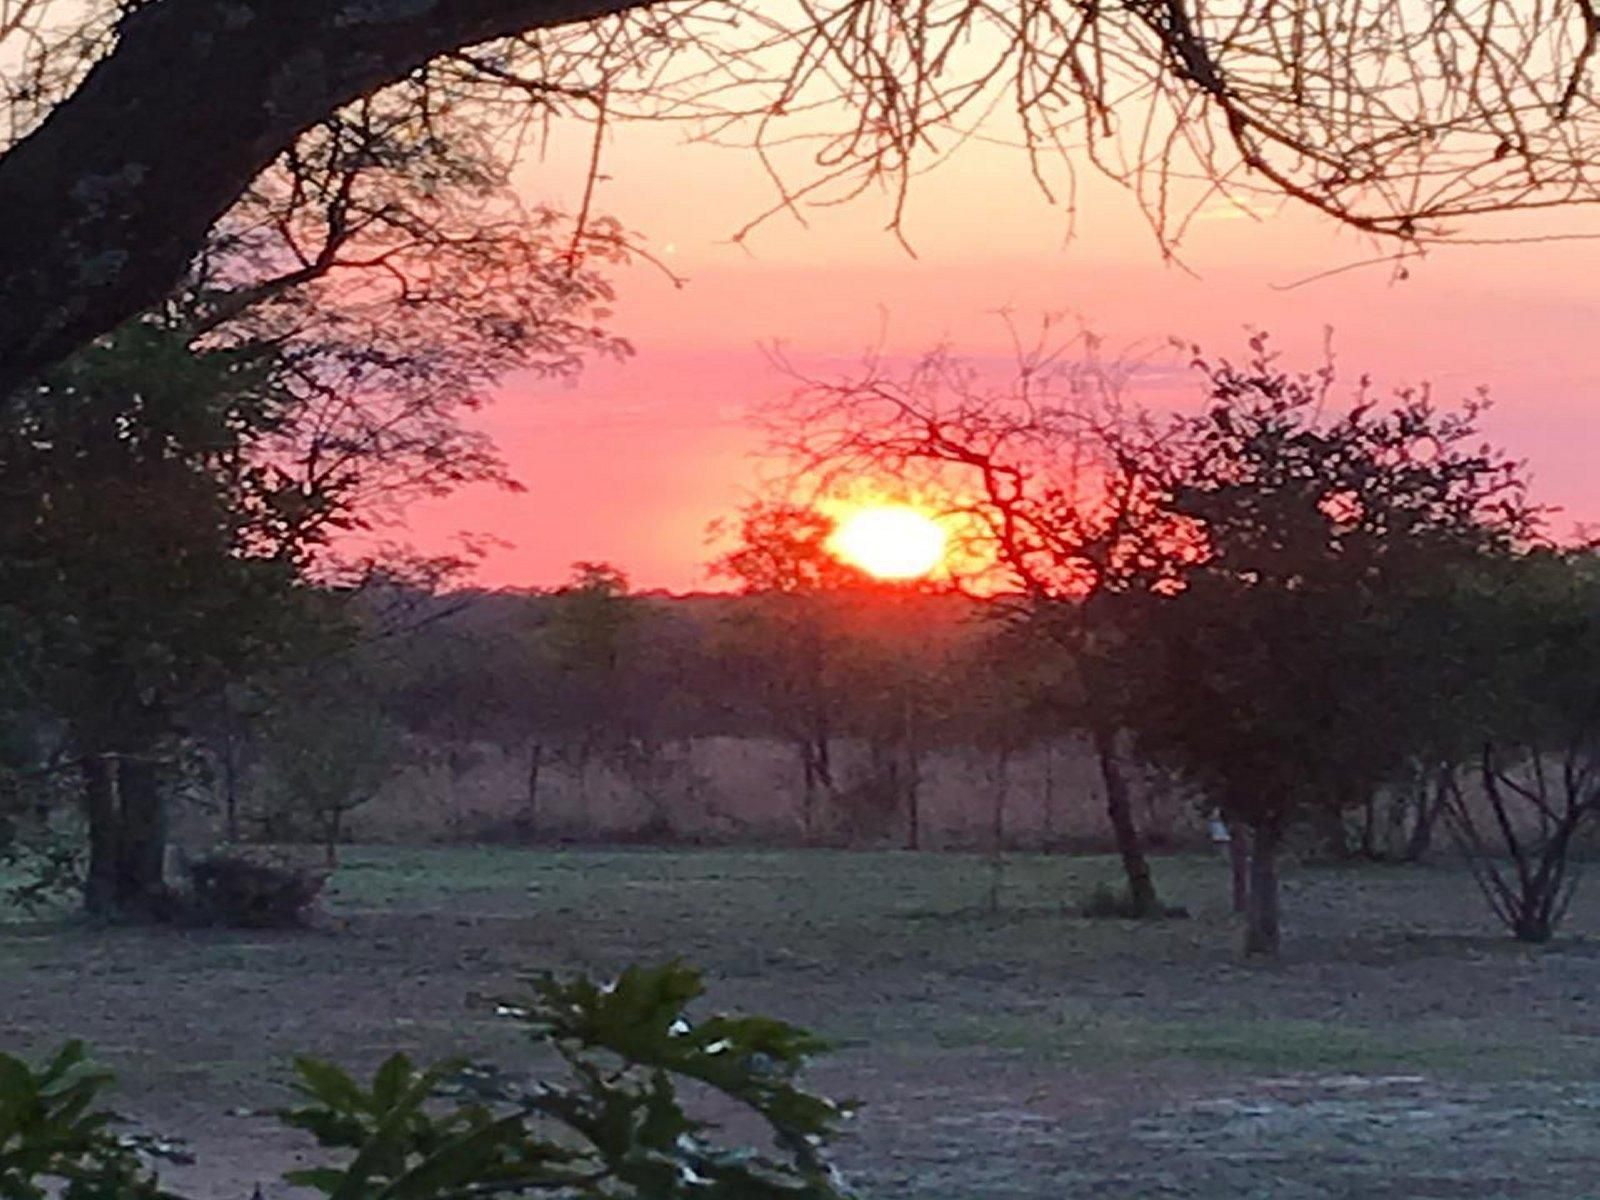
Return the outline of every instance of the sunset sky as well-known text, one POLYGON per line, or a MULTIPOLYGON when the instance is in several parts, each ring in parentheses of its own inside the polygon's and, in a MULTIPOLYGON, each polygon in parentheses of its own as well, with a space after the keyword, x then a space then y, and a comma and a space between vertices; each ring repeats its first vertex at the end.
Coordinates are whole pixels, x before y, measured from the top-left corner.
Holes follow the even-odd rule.
MULTIPOLYGON (((1564 507, 1561 527, 1600 518, 1600 483, 1592 466, 1600 430, 1600 241, 1463 246, 1434 251, 1401 283, 1381 264, 1306 283, 1309 276, 1372 257, 1373 246, 1317 217, 1287 206, 1251 214, 1216 201, 1183 246, 1185 270, 1165 262, 1133 199, 1110 184, 1081 174, 1076 227, 1031 184, 1018 153, 976 144, 915 184, 906 228, 915 259, 883 229, 890 209, 880 196, 812 213, 805 229, 789 217, 774 218, 737 246, 729 238, 773 199, 754 157, 737 150, 688 144, 676 128, 638 125, 621 129, 609 142, 596 207, 621 219, 687 282, 680 288, 645 264, 619 274, 616 327, 639 351, 627 364, 595 366, 572 384, 512 380, 483 420, 528 491, 515 496, 476 489, 412 512, 412 537, 423 548, 443 549, 457 530, 502 540, 482 563, 477 582, 493 586, 552 585, 579 559, 611 560, 641 588, 705 588, 706 524, 735 510, 758 487, 760 435, 747 420, 749 406, 782 395, 788 385, 760 348, 777 341, 809 369, 847 369, 883 332, 890 351, 911 357, 942 340, 975 357, 1007 354, 1002 308, 1026 324, 1051 311, 1081 317, 1117 347, 1183 337, 1216 353, 1241 354, 1247 328, 1266 328, 1292 361, 1314 366, 1328 325, 1348 383, 1365 371, 1384 387, 1429 381, 1450 401, 1486 384, 1497 403, 1487 422, 1494 438, 1530 463, 1540 499, 1564 507)), ((558 154, 522 167, 520 187, 528 199, 575 207, 579 156, 558 154)), ((1498 230, 1523 237, 1582 229, 1578 220, 1544 215, 1498 230)))

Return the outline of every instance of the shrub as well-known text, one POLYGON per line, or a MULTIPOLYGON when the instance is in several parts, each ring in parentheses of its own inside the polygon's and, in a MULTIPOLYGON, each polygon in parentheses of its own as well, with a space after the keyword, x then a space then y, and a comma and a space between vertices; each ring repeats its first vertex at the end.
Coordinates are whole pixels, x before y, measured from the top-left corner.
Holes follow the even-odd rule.
POLYGON ((5 871, 8 881, 0 890, 0 900, 31 914, 72 900, 82 892, 85 864, 85 847, 81 832, 74 829, 65 830, 44 825, 34 828, 13 827, 0 833, 0 871, 5 871))
POLYGON ((265 862, 234 854, 218 854, 191 862, 187 868, 189 887, 186 904, 187 916, 196 923, 237 928, 296 928, 305 926, 328 875, 287 864, 265 862))
MULTIPOLYGON (((554 1049, 570 1070, 565 1082, 523 1081, 491 1065, 452 1061, 421 1069, 396 1054, 364 1085, 336 1066, 307 1057, 297 1062, 299 1106, 279 1114, 284 1123, 308 1132, 338 1159, 289 1173, 286 1181, 339 1200, 465 1200, 496 1195, 532 1194, 570 1200, 848 1200, 824 1153, 827 1138, 848 1107, 799 1089, 796 1076, 821 1044, 796 1027, 764 1017, 716 1016, 692 1022, 685 1009, 703 992, 699 974, 679 963, 630 969, 605 986, 584 978, 531 977, 528 995, 498 1004, 500 1014, 520 1023, 535 1040, 554 1049), (718 1093, 761 1117, 771 1135, 771 1151, 720 1145, 715 1126, 686 1112, 678 1090, 680 1080, 718 1093)), ((182 1200, 160 1189, 135 1150, 162 1150, 159 1144, 134 1145, 104 1132, 108 1115, 93 1105, 110 1077, 80 1070, 82 1050, 73 1045, 40 1073, 0 1055, 0 1195, 35 1200, 60 1192, 64 1200, 182 1200)))
POLYGON ((1189 914, 1187 909, 1180 906, 1159 906, 1153 910, 1135 900, 1125 888, 1116 888, 1102 881, 1095 885, 1079 903, 1078 912, 1080 916, 1092 919, 1139 919, 1186 918, 1189 914))

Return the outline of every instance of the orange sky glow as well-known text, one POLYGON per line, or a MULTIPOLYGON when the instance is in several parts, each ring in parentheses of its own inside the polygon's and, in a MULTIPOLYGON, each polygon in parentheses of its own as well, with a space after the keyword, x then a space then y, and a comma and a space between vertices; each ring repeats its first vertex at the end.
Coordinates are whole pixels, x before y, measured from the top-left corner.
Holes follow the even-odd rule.
MULTIPOLYGON (((1486 420, 1490 436, 1530 464, 1538 498, 1563 507, 1557 530, 1600 519, 1600 489, 1590 461, 1600 438, 1600 355, 1595 354, 1600 241, 1466 246, 1433 251, 1400 282, 1382 265, 1306 280, 1373 255, 1369 243, 1289 205, 1248 212, 1216 201, 1186 238, 1183 267, 1165 263, 1133 199, 1111 184, 1081 174, 1075 226, 1031 184, 1019 153, 978 143, 915 183, 906 227, 916 258, 883 230, 890 207, 877 195, 808 214, 808 226, 777 216, 737 246, 730 235, 771 204, 771 191, 752 155, 688 142, 677 127, 635 125, 612 135, 595 204, 633 228, 685 284, 644 263, 621 272, 615 326, 639 351, 626 364, 597 364, 571 384, 512 379, 481 418, 528 491, 514 495, 476 488, 412 511, 410 537, 424 550, 445 550, 459 530, 496 538, 474 581, 487 586, 548 586, 562 582, 574 560, 608 560, 625 570, 637 587, 681 591, 707 588, 705 527, 757 495, 764 470, 750 411, 791 387, 761 348, 777 342, 808 372, 844 371, 875 343, 909 359, 940 342, 999 367, 1011 345, 1001 310, 1025 326, 1052 312, 1080 318, 1105 338, 1108 349, 1163 346, 1173 335, 1238 358, 1248 329, 1266 329, 1291 364, 1317 365, 1328 326, 1346 384, 1367 372, 1382 389, 1430 381, 1443 402, 1487 386, 1496 404, 1486 420)), ((528 199, 576 205, 578 157, 525 163, 518 184, 528 199)), ((1151 374, 1147 398, 1166 404, 1199 394, 1180 369, 1151 374)), ((1578 219, 1545 214, 1494 230, 1523 237, 1579 229, 1578 219)))

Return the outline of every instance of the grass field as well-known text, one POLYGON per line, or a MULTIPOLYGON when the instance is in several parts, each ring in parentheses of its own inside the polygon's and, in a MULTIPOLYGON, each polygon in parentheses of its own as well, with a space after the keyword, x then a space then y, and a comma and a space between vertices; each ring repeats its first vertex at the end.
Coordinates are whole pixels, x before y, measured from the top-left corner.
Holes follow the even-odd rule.
POLYGON ((301 1147, 253 1111, 280 1102, 289 1056, 307 1050, 368 1067, 390 1051, 528 1056, 477 999, 510 991, 525 968, 599 969, 679 955, 707 969, 715 1006, 762 1010, 810 1025, 837 1043, 812 1083, 865 1102, 839 1153, 865 1197, 967 1200, 1164 1197, 1539 1197, 1543 1200, 1600 1196, 1600 950, 1599 891, 1580 898, 1566 940, 1536 951, 1501 938, 1466 876, 1446 869, 1299 869, 1286 880, 1286 958, 1271 967, 1241 962, 1221 862, 1194 857, 1157 863, 1167 899, 1189 906, 1193 919, 1146 925, 1076 919, 1068 907, 1092 882, 1115 877, 1110 860, 1023 856, 1009 862, 995 912, 990 867, 981 857, 823 852, 535 851, 455 848, 351 850, 335 880, 323 927, 303 934, 97 930, 57 921, 0 925, 0 1047, 36 1052, 69 1035, 83 1036, 122 1074, 124 1108, 161 1132, 188 1132, 201 1161, 181 1178, 201 1196, 243 1200, 258 1180, 268 1198, 292 1194, 272 1183, 301 1147))

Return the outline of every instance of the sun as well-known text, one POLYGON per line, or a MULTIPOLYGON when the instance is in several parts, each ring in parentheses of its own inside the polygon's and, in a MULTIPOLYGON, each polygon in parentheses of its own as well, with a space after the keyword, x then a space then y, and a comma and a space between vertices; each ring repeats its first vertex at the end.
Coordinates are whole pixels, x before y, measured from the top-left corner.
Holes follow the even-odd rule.
POLYGON ((902 505, 885 505, 859 509, 840 521, 830 541, 830 548, 837 557, 879 579, 906 580, 923 577, 935 569, 944 559, 947 542, 946 532, 937 521, 917 509, 902 505))

